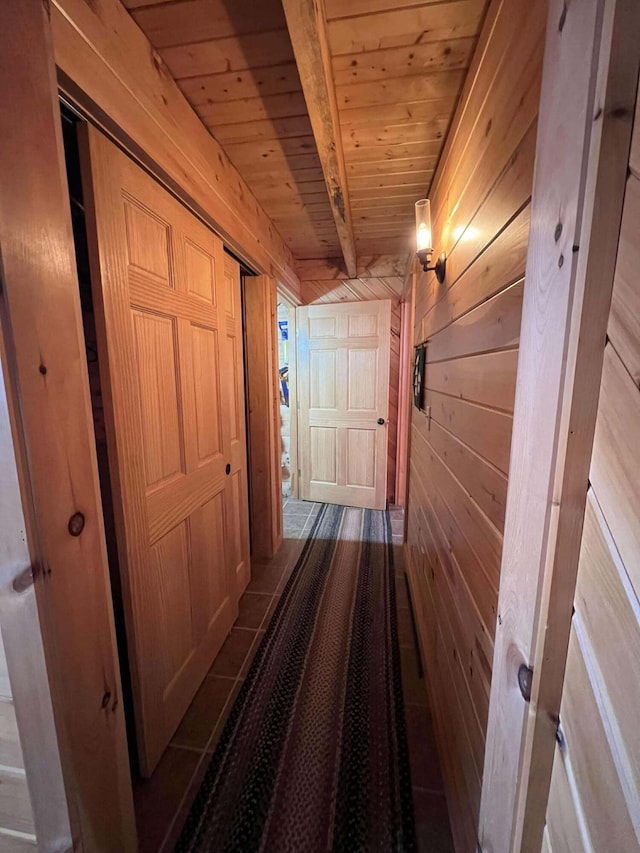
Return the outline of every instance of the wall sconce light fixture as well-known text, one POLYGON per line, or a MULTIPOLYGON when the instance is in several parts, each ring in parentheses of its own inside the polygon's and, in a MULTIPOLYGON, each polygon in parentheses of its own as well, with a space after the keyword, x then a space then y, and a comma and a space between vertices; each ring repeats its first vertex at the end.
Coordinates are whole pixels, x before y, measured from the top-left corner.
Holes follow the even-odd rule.
POLYGON ((420 199, 415 204, 416 230, 416 253, 421 263, 424 271, 434 271, 439 283, 444 283, 446 271, 446 254, 442 253, 438 258, 434 266, 429 266, 433 252, 430 205, 429 199, 420 199))

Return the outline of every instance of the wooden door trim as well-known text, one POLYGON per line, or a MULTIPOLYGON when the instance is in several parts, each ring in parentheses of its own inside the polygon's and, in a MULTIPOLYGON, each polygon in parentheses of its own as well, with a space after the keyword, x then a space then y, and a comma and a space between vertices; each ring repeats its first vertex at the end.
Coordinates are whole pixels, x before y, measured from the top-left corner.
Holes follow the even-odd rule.
POLYGON ((395 497, 395 503, 406 508, 407 503, 410 421, 412 398, 410 393, 413 361, 412 356, 413 328, 412 317, 413 311, 412 298, 400 302, 401 321, 400 338, 400 360, 397 434, 395 497))
POLYGON ((593 0, 573 5, 551 0, 549 9, 524 300, 500 588, 479 831, 479 849, 501 851, 540 851, 543 833, 572 612, 606 332, 611 297, 640 61, 640 8, 620 0, 593 0), (518 685, 518 672, 522 666, 533 668, 530 704, 525 701, 518 685))
POLYGON ((0 241, 2 245, 2 334, 10 366, 9 404, 14 414, 14 445, 25 450, 17 459, 41 627, 73 839, 80 849, 136 850, 136 836, 120 677, 118 664, 81 315, 53 53, 47 7, 39 2, 9 4, 0 38, 0 58, 3 86, 0 108, 2 122, 0 172, 3 194, 0 203, 0 241), (15 110, 15 102, 28 103, 28 109, 15 110), (82 673, 82 691, 78 692, 78 673, 82 673))
POLYGON ((252 560, 270 560, 282 543, 283 527, 279 416, 279 383, 277 367, 276 314, 277 299, 276 280, 268 276, 248 277, 244 279, 245 330, 245 349, 248 413, 249 469, 249 503, 250 507, 252 560))

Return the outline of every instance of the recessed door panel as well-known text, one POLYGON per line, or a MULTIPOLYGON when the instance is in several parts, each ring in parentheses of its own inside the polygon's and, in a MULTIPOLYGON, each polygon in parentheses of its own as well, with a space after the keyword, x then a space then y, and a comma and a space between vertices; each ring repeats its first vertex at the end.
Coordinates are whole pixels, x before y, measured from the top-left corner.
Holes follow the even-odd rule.
POLYGON ((211 366, 219 364, 218 331, 192 324, 191 329, 191 344, 193 377, 195 404, 195 426, 197 451, 199 464, 222 452, 223 442, 220 402, 219 373, 211 366))
POLYGON ((125 219, 127 259, 130 266, 151 274, 170 285, 171 249, 171 229, 169 224, 154 214, 134 199, 124 194, 123 200, 125 219))
POLYGON ((378 371, 378 349, 353 349, 348 352, 348 408, 350 412, 377 413, 378 371))
POLYGON ((192 567, 190 580, 191 596, 199 599, 199 606, 194 612, 194 635, 197 641, 205 637, 213 625, 221 608, 224 604, 227 594, 226 569, 228 544, 224 533, 224 488, 195 511, 190 518, 192 567))
POLYGON ((158 651, 155 661, 162 670, 156 676, 164 686, 165 691, 169 689, 193 649, 193 632, 191 606, 188 523, 183 522, 172 529, 151 546, 151 552, 153 557, 152 568, 153 573, 148 584, 149 610, 157 615, 154 628, 158 651))
POLYGON ((309 354, 310 381, 308 398, 310 407, 314 409, 335 409, 337 405, 337 355, 335 350, 312 350, 309 354))
POLYGON ((216 280, 215 259, 211 254, 194 243, 187 238, 184 243, 186 284, 188 292, 193 294, 214 305, 216 304, 216 280))
POLYGON ((310 429, 310 480, 317 483, 330 483, 335 484, 337 480, 337 430, 332 427, 323 427, 315 426, 310 429))
POLYGON ((364 337, 378 337, 379 333, 379 318, 378 313, 373 313, 353 314, 348 317, 348 336, 351 338, 364 337))

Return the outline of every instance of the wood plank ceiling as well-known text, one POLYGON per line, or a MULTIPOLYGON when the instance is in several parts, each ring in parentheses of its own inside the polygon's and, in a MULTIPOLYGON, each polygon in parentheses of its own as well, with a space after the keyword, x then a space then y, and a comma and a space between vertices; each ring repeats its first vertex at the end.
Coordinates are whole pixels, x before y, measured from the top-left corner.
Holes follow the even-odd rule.
MULTIPOLYGON (((346 177, 344 205, 348 215, 346 226, 337 218, 334 187, 332 208, 312 126, 318 131, 317 104, 310 102, 309 70, 300 61, 300 37, 294 31, 295 56, 281 0, 124 0, 126 7, 148 37, 198 115, 238 168, 297 259, 347 258, 345 229, 359 256, 406 254, 413 246, 413 203, 427 192, 465 76, 488 0, 324 0, 294 0, 303 13, 305 4, 324 11, 318 28, 327 46, 327 88, 337 112, 336 148, 346 177)), ((287 17, 291 25, 291 0, 287 0, 287 17)), ((326 137, 318 142, 327 151, 326 137)))

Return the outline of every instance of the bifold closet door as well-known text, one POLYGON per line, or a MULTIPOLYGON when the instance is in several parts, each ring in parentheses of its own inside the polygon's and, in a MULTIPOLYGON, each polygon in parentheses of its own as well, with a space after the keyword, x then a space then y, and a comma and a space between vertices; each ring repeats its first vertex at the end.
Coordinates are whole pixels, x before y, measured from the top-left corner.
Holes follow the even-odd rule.
POLYGON ((143 776, 152 772, 218 652, 237 615, 237 570, 243 559, 237 536, 248 538, 246 511, 233 503, 247 498, 230 474, 241 470, 234 432, 244 428, 243 419, 235 418, 237 390, 228 373, 238 357, 233 351, 239 291, 232 292, 233 276, 224 276, 225 257, 221 241, 151 177, 94 128, 82 126, 80 142, 87 223, 120 572, 135 711, 138 752, 143 776))

